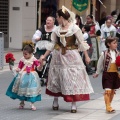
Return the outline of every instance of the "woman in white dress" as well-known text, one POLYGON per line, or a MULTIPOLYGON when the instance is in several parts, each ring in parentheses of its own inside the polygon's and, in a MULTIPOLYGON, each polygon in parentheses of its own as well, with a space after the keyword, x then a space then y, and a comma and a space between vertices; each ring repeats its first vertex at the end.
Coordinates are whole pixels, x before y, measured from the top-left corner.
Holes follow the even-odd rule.
POLYGON ((78 50, 84 51, 85 57, 86 62, 89 63, 90 59, 87 53, 87 51, 89 48, 88 44, 85 42, 82 33, 80 29, 76 24, 72 22, 75 18, 75 17, 74 13, 70 11, 70 10, 63 6, 62 9, 58 10, 57 13, 57 20, 59 24, 59 25, 52 34, 51 36, 52 44, 48 46, 47 51, 43 56, 41 56, 40 60, 44 60, 49 54, 52 50, 53 51, 50 66, 46 91, 46 94, 53 96, 54 96, 53 106, 53 110, 58 110, 59 106, 58 102, 58 98, 59 96, 63 97, 66 102, 70 102, 72 103, 71 110, 72 114, 77 112, 76 101, 80 101, 89 100, 89 93, 93 93, 93 89, 91 85, 90 80, 86 72, 86 70, 78 50))
POLYGON ((112 36, 110 37, 115 37, 116 35, 116 28, 112 25, 112 21, 111 18, 108 18, 105 23, 101 30, 101 35, 100 48, 100 52, 105 51, 107 49, 105 45, 105 42, 106 38, 112 36))

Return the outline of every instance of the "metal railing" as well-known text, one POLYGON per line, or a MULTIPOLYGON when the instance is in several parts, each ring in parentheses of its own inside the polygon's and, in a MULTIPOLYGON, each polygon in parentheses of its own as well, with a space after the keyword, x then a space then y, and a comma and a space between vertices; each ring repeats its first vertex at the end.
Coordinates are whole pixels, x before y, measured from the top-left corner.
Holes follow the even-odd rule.
POLYGON ((0 32, 0 69, 3 69, 4 61, 4 33, 0 32))

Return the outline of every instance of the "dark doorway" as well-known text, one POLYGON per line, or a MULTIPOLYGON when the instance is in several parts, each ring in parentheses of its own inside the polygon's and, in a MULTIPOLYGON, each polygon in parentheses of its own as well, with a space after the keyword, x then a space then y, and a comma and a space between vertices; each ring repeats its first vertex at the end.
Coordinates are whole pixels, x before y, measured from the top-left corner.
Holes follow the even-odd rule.
POLYGON ((100 19, 100 2, 97 0, 96 3, 96 7, 97 11, 95 13, 95 17, 98 22, 100 19))
POLYGON ((0 0, 0 32, 3 32, 4 34, 4 47, 7 48, 9 47, 9 30, 7 29, 9 29, 8 25, 9 26, 8 22, 9 24, 9 0, 0 0))
POLYGON ((45 21, 48 16, 51 16, 56 17, 56 12, 58 8, 58 1, 60 0, 42 0, 41 3, 41 25, 46 23, 45 22, 45 21))

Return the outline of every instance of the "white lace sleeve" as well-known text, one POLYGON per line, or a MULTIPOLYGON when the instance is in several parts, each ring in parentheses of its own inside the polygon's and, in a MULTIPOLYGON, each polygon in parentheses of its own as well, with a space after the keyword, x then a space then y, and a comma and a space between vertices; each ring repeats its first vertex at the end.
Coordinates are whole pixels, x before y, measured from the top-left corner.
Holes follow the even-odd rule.
POLYGON ((50 45, 49 43, 46 47, 47 50, 53 51, 57 38, 57 37, 55 32, 52 32, 51 36, 51 40, 50 45))
POLYGON ((85 33, 83 35, 84 40, 87 40, 89 36, 87 35, 89 34, 85 33))
POLYGON ((84 41, 83 35, 81 30, 79 29, 75 34, 76 38, 78 42, 78 50, 81 51, 85 51, 89 49, 89 46, 85 40, 84 41))
POLYGON ((32 42, 35 43, 36 43, 36 39, 41 37, 41 33, 42 34, 40 30, 37 30, 33 36, 32 38, 32 42))

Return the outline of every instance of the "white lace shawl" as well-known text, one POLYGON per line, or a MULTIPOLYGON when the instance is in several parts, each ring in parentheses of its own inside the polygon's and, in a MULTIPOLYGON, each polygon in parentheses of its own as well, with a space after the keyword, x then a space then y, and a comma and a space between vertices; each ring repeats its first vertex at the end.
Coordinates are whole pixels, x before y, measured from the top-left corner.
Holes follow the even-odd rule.
POLYGON ((24 64, 24 66, 19 73, 22 73, 23 71, 26 67, 27 66, 32 66, 34 61, 37 60, 34 56, 33 54, 32 57, 29 59, 28 60, 23 57, 22 57, 20 61, 22 61, 24 64))
POLYGON ((73 33, 76 37, 76 41, 77 39, 76 43, 78 44, 78 50, 81 51, 85 51, 89 49, 89 45, 84 41, 83 35, 79 27, 75 24, 71 23, 71 24, 68 29, 67 31, 61 29, 61 26, 56 27, 56 29, 54 31, 51 35, 51 40, 52 40, 51 44, 48 44, 50 45, 46 48, 51 51, 54 49, 54 46, 57 41, 57 36, 60 37, 60 42, 64 45, 62 46, 66 46, 66 42, 65 37, 68 37, 73 35, 73 33), (60 35, 60 32, 68 32, 64 35, 60 35))

